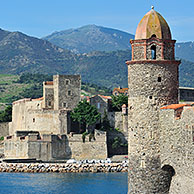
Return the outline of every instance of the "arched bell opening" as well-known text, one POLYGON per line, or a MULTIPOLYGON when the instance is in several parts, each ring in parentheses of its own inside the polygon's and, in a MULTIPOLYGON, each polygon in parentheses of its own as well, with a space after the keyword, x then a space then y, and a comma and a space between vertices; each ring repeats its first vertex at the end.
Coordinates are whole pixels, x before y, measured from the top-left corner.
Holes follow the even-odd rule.
POLYGON ((154 34, 150 37, 152 38, 156 38, 156 35, 154 34))

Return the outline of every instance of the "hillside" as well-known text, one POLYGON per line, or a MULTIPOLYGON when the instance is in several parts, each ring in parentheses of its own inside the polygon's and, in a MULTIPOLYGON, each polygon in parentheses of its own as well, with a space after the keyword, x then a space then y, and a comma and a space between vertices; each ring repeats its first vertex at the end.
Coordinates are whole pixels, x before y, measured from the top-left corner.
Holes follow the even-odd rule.
MULTIPOLYGON (((14 75, 0 74, 0 111, 4 109, 6 105, 11 103, 16 100, 23 98, 38 98, 42 96, 43 96, 43 90, 42 85, 43 81, 49 81, 53 80, 53 75, 33 74, 28 73, 26 74, 18 75, 14 75)), ((86 83, 82 83, 82 88, 81 86, 82 91, 82 95, 86 94, 90 96, 97 94, 106 95, 111 95, 112 91, 105 87, 101 87, 94 84, 86 83)))
POLYGON ((0 29, 0 65, 1 73, 10 74, 16 74, 21 73, 26 71, 35 72, 39 72, 39 71, 47 73, 52 68, 54 68, 56 73, 60 67, 61 63, 66 63, 66 67, 71 71, 71 59, 75 57, 71 52, 60 48, 54 45, 47 41, 32 37, 26 35, 20 32, 8 32, 0 29))
MULTIPOLYGON (((59 47, 55 46, 48 41, 28 36, 19 32, 9 32, 0 30, 0 66, 1 74, 12 74, 31 73, 56 74, 82 74, 82 81, 87 83, 96 84, 100 86, 105 86, 111 89, 119 86, 123 87, 127 87, 127 66, 125 65, 125 61, 130 59, 131 50, 114 51, 110 52, 99 51, 91 52, 87 54, 75 54, 67 50, 62 49, 59 47)), ((181 66, 181 70, 180 74, 181 76, 180 81, 181 86, 190 86, 194 87, 194 83, 193 79, 194 71, 190 71, 193 69, 194 63, 192 62, 183 61, 184 65, 185 66, 181 66)))
POLYGON ((176 48, 175 46, 176 52, 176 56, 185 60, 192 61, 194 62, 194 42, 186 42, 182 43, 176 43, 176 48))
POLYGON ((110 28, 106 28, 101 26, 92 25, 88 25, 75 29, 71 29, 58 32, 56 32, 43 38, 43 39, 47 40, 56 45, 62 48, 70 50, 76 53, 86 53, 94 51, 108 51, 125 50, 130 48, 129 40, 134 38, 134 35, 118 30, 110 28))

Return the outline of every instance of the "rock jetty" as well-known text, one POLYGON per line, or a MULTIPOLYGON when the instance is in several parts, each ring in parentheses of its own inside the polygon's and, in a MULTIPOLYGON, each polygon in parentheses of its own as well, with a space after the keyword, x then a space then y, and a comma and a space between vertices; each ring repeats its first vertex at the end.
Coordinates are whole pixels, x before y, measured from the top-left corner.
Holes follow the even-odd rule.
POLYGON ((97 173, 119 172, 127 172, 128 170, 128 164, 127 162, 123 162, 121 163, 97 163, 93 164, 87 163, 60 163, 0 163, 0 172, 13 172, 18 173, 16 172, 31 173, 82 173, 86 172, 97 173))

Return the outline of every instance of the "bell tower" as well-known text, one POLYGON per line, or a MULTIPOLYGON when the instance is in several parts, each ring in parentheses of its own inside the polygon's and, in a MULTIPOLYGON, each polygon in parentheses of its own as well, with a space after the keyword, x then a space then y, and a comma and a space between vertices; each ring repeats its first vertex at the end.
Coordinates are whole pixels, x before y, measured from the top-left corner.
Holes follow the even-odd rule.
POLYGON ((152 8, 142 19, 138 25, 136 32, 135 39, 130 41, 132 49, 132 60, 125 63, 128 65, 128 78, 129 96, 128 100, 129 108, 128 112, 129 140, 129 159, 128 194, 167 194, 169 190, 172 175, 168 172, 162 169, 160 157, 160 143, 159 110, 161 106, 165 105, 178 103, 178 69, 180 61, 175 60, 174 51, 175 40, 172 40, 169 26, 163 17, 152 8))

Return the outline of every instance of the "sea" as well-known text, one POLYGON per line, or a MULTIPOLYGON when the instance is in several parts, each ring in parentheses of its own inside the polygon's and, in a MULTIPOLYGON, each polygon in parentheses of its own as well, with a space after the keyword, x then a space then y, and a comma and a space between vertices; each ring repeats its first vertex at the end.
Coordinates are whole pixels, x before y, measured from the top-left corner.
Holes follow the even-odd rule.
POLYGON ((127 173, 0 173, 0 194, 127 194, 127 173))

